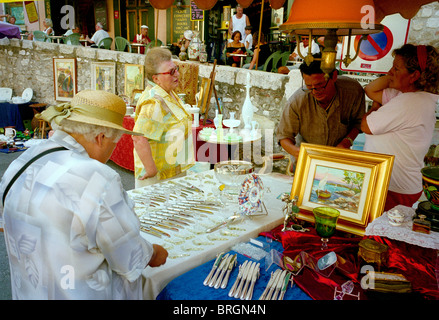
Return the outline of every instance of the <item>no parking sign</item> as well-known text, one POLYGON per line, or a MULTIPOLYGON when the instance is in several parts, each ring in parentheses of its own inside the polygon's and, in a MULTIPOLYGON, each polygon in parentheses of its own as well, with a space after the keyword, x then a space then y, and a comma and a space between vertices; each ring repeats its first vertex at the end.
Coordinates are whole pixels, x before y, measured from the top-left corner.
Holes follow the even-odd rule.
MULTIPOLYGON (((359 72, 382 73, 386 73, 391 69, 393 62, 393 58, 392 54, 393 50, 400 47, 406 43, 410 24, 410 20, 405 19, 399 14, 394 14, 383 19, 381 23, 384 27, 384 30, 380 33, 368 35, 367 40, 362 41, 358 57, 347 67, 342 62, 339 68, 343 71, 359 72)), ((350 56, 355 57, 355 50, 358 46, 361 36, 352 36, 351 41, 350 56)), ((347 50, 348 37, 344 37, 342 46, 343 58, 346 54, 347 50)))

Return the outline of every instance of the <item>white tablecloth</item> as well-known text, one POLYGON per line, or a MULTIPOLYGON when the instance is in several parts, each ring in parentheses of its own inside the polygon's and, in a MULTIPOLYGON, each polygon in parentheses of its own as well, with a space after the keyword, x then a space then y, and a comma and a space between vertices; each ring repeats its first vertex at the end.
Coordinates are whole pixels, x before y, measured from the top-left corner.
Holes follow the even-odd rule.
POLYGON ((404 215, 404 222, 399 226, 394 226, 389 223, 389 220, 386 212, 382 215, 371 222, 367 227, 365 231, 365 236, 380 236, 395 240, 401 241, 427 248, 435 249, 439 249, 439 233, 432 231, 428 234, 412 231, 413 222, 412 220, 415 213, 415 209, 407 206, 399 205, 394 208, 404 215))
MULTIPOLYGON (((188 226, 178 232, 161 229, 171 235, 170 239, 166 237, 159 238, 145 233, 141 233, 149 242, 159 244, 168 247, 170 257, 164 265, 156 268, 147 267, 143 272, 144 280, 144 299, 155 299, 160 292, 170 281, 184 273, 212 259, 220 252, 227 251, 237 243, 248 241, 250 238, 257 237, 260 232, 269 231, 283 222, 284 216, 282 211, 284 204, 278 197, 282 192, 291 192, 292 178, 281 174, 273 173, 267 175, 261 175, 265 192, 263 200, 269 215, 247 218, 242 222, 232 225, 237 228, 231 230, 225 227, 208 234, 199 234, 193 239, 184 240, 184 244, 177 244, 182 238, 177 235, 190 234, 187 229, 197 228, 205 231, 207 225, 212 225, 234 214, 238 208, 238 204, 229 204, 215 211, 215 214, 204 218, 200 218, 195 225, 188 226), (184 251, 189 247, 201 249, 199 251, 184 251), (209 245, 194 245, 194 240, 198 243, 212 243, 209 245), (180 253, 188 254, 188 256, 176 258, 180 253), (208 237, 218 237, 218 240, 210 241, 208 237), (222 234, 230 234, 225 236, 222 234)), ((211 188, 217 188, 221 184, 215 179, 213 170, 177 179, 173 181, 190 183, 204 190, 208 194, 212 195, 211 188), (200 185, 200 180, 196 177, 201 174, 205 177, 200 185)), ((134 198, 146 188, 130 190, 129 194, 134 198)), ((167 184, 164 182, 155 186, 167 184)))

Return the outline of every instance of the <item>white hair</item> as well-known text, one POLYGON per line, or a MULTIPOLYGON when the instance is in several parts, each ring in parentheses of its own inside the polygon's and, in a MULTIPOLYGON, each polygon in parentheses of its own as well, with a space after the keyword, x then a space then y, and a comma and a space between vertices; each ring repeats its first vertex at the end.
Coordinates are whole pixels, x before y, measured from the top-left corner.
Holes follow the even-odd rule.
POLYGON ((49 27, 53 27, 53 23, 51 19, 50 18, 46 18, 45 21, 46 25, 49 27))
POLYGON ((68 133, 80 134, 88 141, 92 142, 99 134, 103 133, 107 137, 111 139, 116 143, 119 141, 123 134, 121 131, 116 129, 97 125, 82 123, 68 120, 69 119, 63 119, 60 126, 53 122, 51 124, 54 130, 60 129, 68 133))

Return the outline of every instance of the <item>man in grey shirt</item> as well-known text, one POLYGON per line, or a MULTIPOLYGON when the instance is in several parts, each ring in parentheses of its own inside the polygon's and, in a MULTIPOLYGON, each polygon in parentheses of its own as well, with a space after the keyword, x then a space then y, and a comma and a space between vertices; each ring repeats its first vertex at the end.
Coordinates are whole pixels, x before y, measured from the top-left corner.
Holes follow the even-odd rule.
MULTIPOLYGON (((285 151, 297 158, 300 150, 299 140, 309 143, 347 148, 351 147, 360 130, 361 120, 365 110, 365 95, 362 86, 356 81, 347 77, 339 76, 335 70, 330 74, 328 80, 320 67, 320 61, 314 60, 309 66, 304 63, 300 66, 303 80, 303 88, 295 92, 287 102, 282 115, 277 131, 277 139, 285 151)), ((320 57, 319 53, 314 57, 320 57)))

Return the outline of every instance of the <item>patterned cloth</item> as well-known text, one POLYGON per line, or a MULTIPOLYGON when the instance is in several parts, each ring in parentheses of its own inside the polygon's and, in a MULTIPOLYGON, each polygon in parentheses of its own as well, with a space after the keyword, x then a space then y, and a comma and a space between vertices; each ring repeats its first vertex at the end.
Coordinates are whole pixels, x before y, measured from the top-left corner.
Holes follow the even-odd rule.
POLYGON ((153 250, 152 245, 142 238, 139 231, 139 221, 133 210, 133 203, 123 189, 119 175, 109 167, 89 157, 85 149, 71 136, 58 129, 51 138, 31 148, 11 164, 5 173, 0 185, 0 196, 2 196, 6 186, 19 169, 34 156, 54 147, 65 146, 68 150, 50 153, 37 160, 18 178, 7 195, 4 208, 0 206, 0 214, 3 214, 6 244, 11 268, 12 299, 142 299, 142 272, 151 258, 153 250))
POLYGON ((175 91, 178 93, 182 93, 186 94, 186 98, 185 103, 192 105, 196 105, 196 101, 195 96, 197 92, 198 86, 199 64, 187 62, 185 63, 174 61, 179 68, 180 77, 179 80, 179 85, 175 91))
MULTIPOLYGON (((153 158, 155 162, 160 180, 173 177, 190 168, 194 163, 194 154, 191 123, 192 119, 191 115, 184 109, 182 102, 174 92, 173 93, 178 100, 177 102, 164 90, 157 85, 152 88, 150 92, 142 94, 136 108, 135 125, 133 131, 142 132, 149 140, 153 158)), ((145 174, 144 168, 141 160, 136 151, 134 149, 135 169, 135 177, 138 178, 145 174)))

